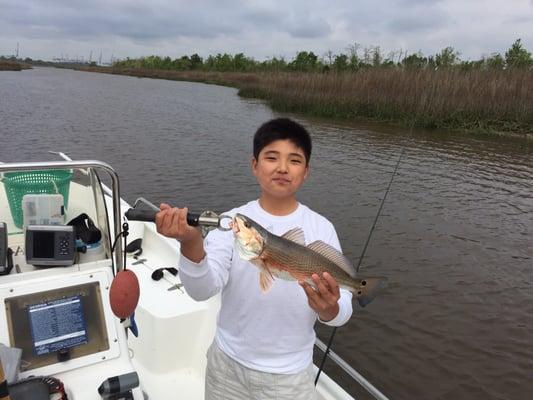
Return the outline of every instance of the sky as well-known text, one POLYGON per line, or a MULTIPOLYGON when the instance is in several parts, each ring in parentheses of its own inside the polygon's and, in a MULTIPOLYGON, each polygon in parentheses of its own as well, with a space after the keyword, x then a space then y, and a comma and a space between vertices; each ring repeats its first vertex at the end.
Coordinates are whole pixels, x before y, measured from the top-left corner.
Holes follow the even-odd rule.
POLYGON ((312 51, 320 57, 330 54, 348 53, 348 49, 357 43, 361 48, 379 46, 384 55, 421 52, 426 55, 433 55, 449 45, 457 50, 462 60, 472 60, 496 52, 503 53, 520 37, 525 48, 533 52, 533 0, 310 0, 271 0, 265 1, 221 0, 215 1, 149 0, 0 0, 0 55, 14 55, 18 49, 19 57, 48 60, 62 57, 107 62, 113 59, 133 58, 152 55, 168 56, 175 58, 196 53, 203 57, 220 53, 242 53, 257 60, 281 57, 291 60, 298 51, 312 51))

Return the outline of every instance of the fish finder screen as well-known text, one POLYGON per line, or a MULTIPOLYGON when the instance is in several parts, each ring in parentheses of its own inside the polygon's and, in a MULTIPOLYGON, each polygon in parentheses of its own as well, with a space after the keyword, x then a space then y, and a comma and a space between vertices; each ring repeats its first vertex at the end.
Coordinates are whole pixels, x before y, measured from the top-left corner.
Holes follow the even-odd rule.
POLYGON ((33 253, 35 258, 54 258, 54 248, 55 232, 34 232, 34 238, 33 253))
POLYGON ((69 348, 88 343, 86 324, 80 295, 65 298, 28 306, 28 313, 33 343, 34 352, 38 356, 58 351, 62 349, 69 348))

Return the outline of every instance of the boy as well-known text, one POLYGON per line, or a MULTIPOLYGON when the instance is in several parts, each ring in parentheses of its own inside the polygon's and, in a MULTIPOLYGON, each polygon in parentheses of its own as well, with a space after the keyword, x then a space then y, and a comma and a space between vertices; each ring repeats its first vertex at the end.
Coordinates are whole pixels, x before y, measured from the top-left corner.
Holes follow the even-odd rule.
MULTIPOLYGON (((215 230, 209 233, 204 243, 199 230, 186 223, 187 208, 173 208, 163 203, 156 219, 158 233, 175 238, 181 242, 180 277, 189 295, 196 300, 205 300, 221 291, 221 303, 214 342, 209 349, 206 374, 206 399, 316 399, 312 361, 315 333, 313 327, 317 319, 331 326, 339 326, 348 321, 352 313, 351 293, 339 287, 333 277, 326 273, 312 276, 316 289, 304 282, 276 280, 269 292, 262 293, 259 286, 259 272, 257 268, 241 258, 234 249, 233 233, 215 230)), ((261 189, 260 198, 225 213, 232 216, 237 212, 246 215, 274 234, 280 235, 298 226, 304 231, 306 243, 321 240, 340 250, 340 245, 333 225, 326 219, 297 201, 296 193, 307 177, 312 146, 310 136, 304 127, 290 119, 280 118, 266 122, 254 134, 252 171, 261 189)))

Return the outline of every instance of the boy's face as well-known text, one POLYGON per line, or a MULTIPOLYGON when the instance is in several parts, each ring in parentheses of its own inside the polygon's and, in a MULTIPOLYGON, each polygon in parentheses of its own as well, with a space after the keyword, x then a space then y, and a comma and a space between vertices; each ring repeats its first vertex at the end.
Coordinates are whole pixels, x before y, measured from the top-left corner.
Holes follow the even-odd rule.
POLYGON ((282 200, 292 198, 303 183, 307 176, 309 171, 309 167, 305 157, 304 151, 289 140, 276 140, 263 148, 260 152, 257 160, 252 158, 252 171, 262 189, 262 193, 282 200))

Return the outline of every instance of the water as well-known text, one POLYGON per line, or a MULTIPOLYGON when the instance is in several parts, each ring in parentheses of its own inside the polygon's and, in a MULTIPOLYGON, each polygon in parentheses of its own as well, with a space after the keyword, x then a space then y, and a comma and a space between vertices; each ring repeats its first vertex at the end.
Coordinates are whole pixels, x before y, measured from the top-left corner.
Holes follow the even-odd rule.
MULTIPOLYGON (((457 135, 415 132, 402 128, 354 125, 295 117, 311 130, 315 141, 310 176, 301 192, 301 201, 329 218, 336 226, 345 254, 356 263, 401 152, 403 157, 361 267, 361 274, 387 276, 391 283, 385 292, 364 310, 357 309, 352 320, 338 331, 333 349, 392 399, 530 399, 533 395, 533 247, 531 239, 533 224, 533 151, 524 141, 472 138, 457 135)), ((123 195, 130 202, 141 196, 198 210, 209 209, 223 211, 257 197, 258 190, 250 171, 252 134, 261 123, 276 115, 263 102, 238 98, 235 89, 194 83, 144 79, 52 69, 38 69, 21 72, 0 72, 0 162, 58 159, 47 151, 64 151, 75 159, 98 159, 110 163, 120 173, 123 195)), ((362 392, 329 361, 325 368, 354 395, 362 392)), ((318 325, 319 336, 325 341, 332 330, 318 325)))

